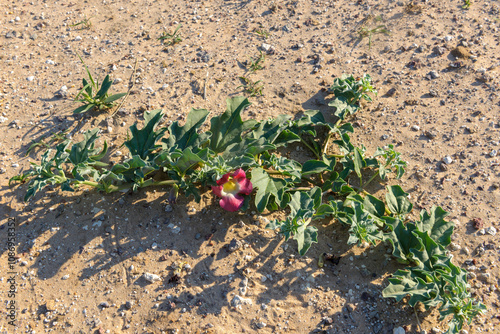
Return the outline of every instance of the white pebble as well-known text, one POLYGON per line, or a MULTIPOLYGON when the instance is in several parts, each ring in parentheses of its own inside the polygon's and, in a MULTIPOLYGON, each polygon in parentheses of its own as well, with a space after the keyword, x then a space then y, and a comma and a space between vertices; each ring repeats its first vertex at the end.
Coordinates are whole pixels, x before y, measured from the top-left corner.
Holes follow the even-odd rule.
POLYGON ((443 162, 446 164, 450 164, 454 161, 453 160, 450 156, 446 156, 443 158, 443 162))
POLYGON ((28 77, 27 78, 28 81, 32 81, 36 78, 34 76, 30 76, 28 77))

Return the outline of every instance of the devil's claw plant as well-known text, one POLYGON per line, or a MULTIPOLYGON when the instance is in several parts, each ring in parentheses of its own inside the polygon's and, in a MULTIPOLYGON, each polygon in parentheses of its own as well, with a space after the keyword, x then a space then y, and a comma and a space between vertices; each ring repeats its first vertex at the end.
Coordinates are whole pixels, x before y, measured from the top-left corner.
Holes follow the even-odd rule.
POLYGON ((114 101, 115 101, 123 97, 128 93, 119 93, 110 96, 108 92, 112 85, 112 81, 108 74, 105 78, 102 83, 99 83, 97 79, 94 79, 82 58, 78 55, 86 70, 88 77, 88 82, 84 77, 82 80, 82 87, 81 89, 75 98, 75 102, 83 103, 84 104, 72 111, 74 114, 78 114, 86 112, 94 108, 101 110, 110 108, 114 106, 114 101))
POLYGON ((384 182, 392 175, 399 179, 404 175, 406 163, 392 145, 379 148, 370 156, 365 147, 352 144, 349 136, 354 130, 351 124, 345 122, 345 118, 359 110, 360 99, 371 100, 370 93, 376 93, 368 76, 358 79, 351 76, 336 79, 330 91, 335 95, 330 104, 336 119, 334 123, 327 122, 321 111, 305 111, 302 116, 294 119, 286 115, 262 121, 242 120, 241 114, 250 104, 245 97, 228 98, 226 112, 211 118, 208 132, 199 131, 210 113, 204 109, 191 109, 183 126, 176 121, 167 127, 159 127, 163 114, 160 109, 144 113, 144 124, 140 130, 135 123, 130 129, 131 136, 124 144, 130 153, 125 159, 111 166, 101 161, 107 152, 106 141, 102 149, 96 149, 98 130, 87 131, 82 141, 73 144, 68 140, 45 152, 39 164, 32 163, 32 169, 10 181, 29 181, 25 200, 29 200, 47 185, 60 185, 62 189, 71 191, 80 186, 89 186, 108 193, 129 189, 133 191, 150 186, 170 186, 167 197, 170 204, 174 204, 179 193, 201 200, 201 192, 211 189, 218 198, 221 208, 230 211, 247 210, 251 206, 258 212, 284 210, 290 212, 284 220, 274 220, 266 227, 275 230, 287 240, 296 240, 299 254, 304 255, 319 238, 316 222, 330 219, 345 225, 349 232, 348 244, 376 244, 384 241, 392 245, 394 258, 408 267, 393 274, 383 294, 399 301, 406 298, 412 307, 419 302, 428 307, 439 307, 443 319, 452 316, 448 333, 456 333, 477 315, 485 311, 485 306, 471 298, 468 292, 467 273, 453 264, 445 249, 453 232, 453 223, 444 220, 446 213, 441 207, 433 207, 430 212, 422 211, 417 221, 410 221, 408 217, 413 208, 405 191, 398 185, 388 186, 383 200, 368 193, 365 189, 372 181, 384 182), (285 153, 297 145, 307 148, 302 159, 290 159, 285 153))

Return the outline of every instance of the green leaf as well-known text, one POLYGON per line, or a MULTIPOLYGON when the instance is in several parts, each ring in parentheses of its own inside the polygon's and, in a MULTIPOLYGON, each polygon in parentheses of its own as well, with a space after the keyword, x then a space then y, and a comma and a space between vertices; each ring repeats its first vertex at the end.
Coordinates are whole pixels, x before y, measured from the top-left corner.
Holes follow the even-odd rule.
POLYGON ((150 112, 146 112, 144 116, 145 120, 145 126, 140 130, 137 129, 137 124, 131 125, 130 130, 133 136, 123 144, 129 149, 131 155, 138 155, 143 159, 147 159, 153 151, 159 147, 156 143, 163 135, 167 129, 162 127, 159 131, 155 131, 155 130, 163 115, 161 108, 150 112))
POLYGON ((196 154, 192 152, 191 148, 187 148, 182 152, 182 156, 171 166, 178 171, 181 176, 184 176, 188 170, 196 166, 205 161, 208 149, 205 149, 196 154))
POLYGON ((78 165, 78 164, 91 162, 90 156, 95 153, 94 147, 94 143, 97 138, 98 133, 99 129, 95 129, 89 130, 84 134, 84 140, 81 141, 72 145, 71 150, 69 155, 69 159, 74 166, 78 165))
POLYGON ((108 104, 117 100, 121 98, 126 95, 128 94, 126 93, 118 93, 113 95, 112 95, 106 98, 104 101, 105 104, 108 104))
POLYGON ((336 108, 334 114, 337 117, 341 120, 343 120, 349 115, 351 115, 355 113, 359 110, 359 107, 355 105, 349 104, 347 98, 342 96, 336 98, 328 103, 328 106, 336 108))
POLYGON ((405 215, 411 212, 413 205, 408 199, 408 193, 404 192, 398 184, 394 186, 388 186, 387 189, 388 191, 386 195, 386 201, 389 209, 391 213, 398 215, 405 215))
POLYGON ((231 144, 241 141, 241 135, 247 130, 251 129, 257 122, 253 120, 249 120, 244 122, 241 119, 240 113, 247 107, 250 105, 247 99, 243 97, 235 97, 227 100, 227 109, 221 116, 213 117, 211 120, 211 126, 210 131, 212 135, 210 143, 210 149, 217 153, 221 153, 231 144))
POLYGON ((388 298, 395 298, 398 302, 410 294, 410 298, 408 304, 413 307, 420 301, 426 305, 430 304, 437 296, 438 290, 437 285, 433 282, 428 283, 422 278, 420 273, 412 268, 408 269, 396 271, 392 278, 388 278, 390 283, 382 292, 383 297, 388 298))
POLYGON ((90 104, 86 104, 79 107, 74 110, 73 109, 73 114, 77 114, 85 112, 96 106, 95 104, 89 103, 90 104))
POLYGON ((304 256, 313 243, 318 243, 317 237, 318 235, 318 231, 316 227, 303 225, 298 228, 297 232, 294 236, 294 240, 296 240, 298 244, 298 249, 300 256, 304 256))
POLYGON ((356 201, 352 203, 352 207, 354 211, 354 214, 348 216, 348 220, 352 226, 349 231, 350 235, 348 242, 348 244, 352 244, 356 243, 360 244, 364 241, 374 244, 379 240, 382 240, 382 233, 377 227, 373 218, 371 218, 369 214, 365 212, 362 204, 356 201))
POLYGON ((255 203, 257 208, 259 212, 263 212, 268 204, 272 200, 271 196, 273 196, 279 206, 280 202, 281 203, 283 195, 280 191, 286 186, 285 180, 277 178, 273 178, 268 175, 262 168, 254 168, 251 173, 251 181, 254 188, 258 188, 255 197, 255 203))
POLYGON ((393 250, 391 254, 397 258, 398 262, 407 264, 414 261, 413 249, 422 249, 423 245, 422 241, 412 233, 417 230, 416 224, 410 223, 405 225, 402 221, 396 218, 388 217, 383 217, 386 225, 390 227, 390 232, 384 234, 384 241, 388 241, 392 246, 393 250))
POLYGON ((330 166, 325 163, 326 162, 315 160, 310 160, 306 162, 305 162, 302 167, 302 175, 305 176, 313 174, 319 174, 325 171, 330 169, 330 166))
POLYGON ((162 144, 164 148, 176 148, 183 150, 189 147, 195 152, 200 149, 200 146, 204 144, 208 140, 210 133, 206 133, 200 136, 197 132, 199 128, 205 121, 209 113, 206 109, 191 109, 187 116, 185 124, 180 127, 177 121, 171 124, 168 129, 170 137, 162 139, 162 144))
POLYGON ((106 96, 107 92, 111 86, 112 85, 112 81, 109 76, 110 75, 107 75, 102 83, 100 88, 98 92, 96 94, 94 98, 96 100, 100 100, 106 96))
POLYGON ((364 199, 363 203, 364 209, 373 215, 380 218, 380 217, 385 216, 385 206, 384 202, 373 196, 369 194, 367 194, 364 199))
POLYGON ((440 207, 432 206, 430 215, 426 210, 422 210, 420 214, 420 221, 416 222, 418 229, 423 232, 428 232, 429 236, 437 243, 445 247, 449 245, 451 241, 451 236, 453 233, 454 223, 445 221, 444 219, 449 213, 444 210, 440 207))
POLYGON ((366 163, 363 158, 362 155, 363 155, 359 148, 356 147, 354 150, 354 155, 353 159, 354 165, 354 169, 356 173, 360 179, 362 178, 361 169, 365 167, 366 163))

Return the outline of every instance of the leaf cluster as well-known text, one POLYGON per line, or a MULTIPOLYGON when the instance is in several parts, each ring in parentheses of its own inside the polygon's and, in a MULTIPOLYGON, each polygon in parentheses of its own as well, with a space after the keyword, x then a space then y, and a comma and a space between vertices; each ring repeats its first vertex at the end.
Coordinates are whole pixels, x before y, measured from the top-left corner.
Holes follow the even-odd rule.
POLYGON ((112 81, 108 74, 105 78, 102 83, 99 83, 97 79, 94 79, 82 58, 77 54, 85 68, 88 76, 88 81, 84 77, 82 80, 82 88, 75 98, 75 102, 83 103, 84 104, 72 111, 74 114, 78 114, 86 112, 94 108, 101 110, 110 108, 114 106, 114 102, 127 94, 128 93, 120 93, 109 96, 108 92, 112 85, 112 81))
POLYGON ((168 47, 176 44, 182 42, 182 39, 179 31, 181 27, 180 23, 176 28, 172 34, 165 32, 163 32, 161 36, 157 39, 161 41, 162 41, 163 44, 168 47))

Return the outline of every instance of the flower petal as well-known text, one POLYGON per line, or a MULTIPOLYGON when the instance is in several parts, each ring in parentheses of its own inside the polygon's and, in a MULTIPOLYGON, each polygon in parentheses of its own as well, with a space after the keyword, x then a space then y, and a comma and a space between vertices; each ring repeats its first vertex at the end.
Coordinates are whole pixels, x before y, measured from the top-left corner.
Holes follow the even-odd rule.
POLYGON ((243 179, 238 181, 239 187, 239 193, 242 194, 249 195, 253 190, 253 186, 250 180, 245 178, 243 179))
POLYGON ((222 185, 219 186, 212 186, 212 190, 215 195, 219 197, 223 197, 222 192, 221 194, 223 187, 222 185))
POLYGON ((241 179, 245 179, 246 177, 246 175, 242 168, 238 168, 231 176, 232 178, 238 181, 241 179))
POLYGON ((243 205, 244 199, 241 195, 238 194, 234 195, 230 194, 222 198, 219 203, 222 208, 226 210, 231 212, 235 212, 239 210, 243 205))
POLYGON ((227 182, 230 176, 230 173, 226 173, 226 174, 222 176, 222 178, 217 181, 217 185, 222 185, 227 182))

